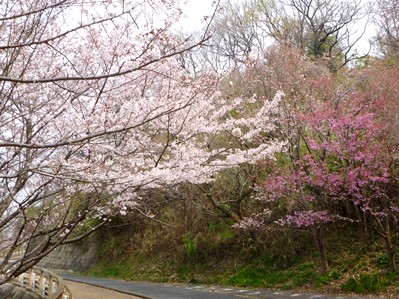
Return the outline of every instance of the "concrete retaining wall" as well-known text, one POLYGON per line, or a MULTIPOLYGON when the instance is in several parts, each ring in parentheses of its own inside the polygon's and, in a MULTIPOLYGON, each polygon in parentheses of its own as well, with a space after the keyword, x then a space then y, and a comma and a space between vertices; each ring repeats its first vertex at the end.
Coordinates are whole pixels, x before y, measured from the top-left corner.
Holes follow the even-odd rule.
POLYGON ((43 268, 52 269, 56 269, 77 272, 81 272, 86 270, 96 262, 98 257, 97 253, 98 243, 98 233, 95 233, 84 240, 76 243, 64 245, 60 246, 54 250, 51 254, 43 258, 38 265, 43 268))

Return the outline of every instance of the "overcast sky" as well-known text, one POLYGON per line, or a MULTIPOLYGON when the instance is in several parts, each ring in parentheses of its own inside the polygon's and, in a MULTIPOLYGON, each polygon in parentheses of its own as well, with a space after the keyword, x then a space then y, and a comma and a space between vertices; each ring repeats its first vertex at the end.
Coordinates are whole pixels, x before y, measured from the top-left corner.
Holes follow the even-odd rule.
MULTIPOLYGON (((211 15, 213 12, 213 8, 212 3, 215 0, 187 0, 187 5, 183 9, 183 16, 179 24, 184 31, 189 31, 201 29, 202 26, 204 26, 203 17, 206 15, 211 15)), ((370 22, 364 35, 359 42, 355 45, 359 53, 363 54, 369 50, 369 39, 375 35, 375 28, 370 22)), ((357 35, 361 33, 365 25, 365 21, 359 23, 358 27, 358 31, 357 35)), ((362 0, 364 4, 368 0, 362 0)), ((238 2, 241 0, 233 0, 238 2)))
POLYGON ((187 5, 183 9, 183 15, 182 20, 178 23, 181 23, 182 28, 187 29, 200 29, 204 24, 203 17, 207 15, 211 15, 213 11, 212 2, 215 0, 188 0, 187 5))

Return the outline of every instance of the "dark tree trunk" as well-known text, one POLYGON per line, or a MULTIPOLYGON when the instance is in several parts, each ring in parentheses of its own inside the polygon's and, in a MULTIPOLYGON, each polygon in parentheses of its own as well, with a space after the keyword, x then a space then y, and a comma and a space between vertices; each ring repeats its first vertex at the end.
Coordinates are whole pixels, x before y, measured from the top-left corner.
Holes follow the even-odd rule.
POLYGON ((384 233, 385 237, 384 238, 386 250, 388 256, 389 264, 391 268, 392 271, 396 270, 395 250, 393 243, 392 245, 391 234, 391 230, 390 225, 389 216, 387 215, 384 220, 384 233))
POLYGON ((325 237, 324 230, 324 226, 319 226, 321 227, 316 227, 312 229, 316 243, 319 254, 320 263, 321 267, 321 272, 325 274, 328 270, 329 265, 328 264, 327 253, 325 237))

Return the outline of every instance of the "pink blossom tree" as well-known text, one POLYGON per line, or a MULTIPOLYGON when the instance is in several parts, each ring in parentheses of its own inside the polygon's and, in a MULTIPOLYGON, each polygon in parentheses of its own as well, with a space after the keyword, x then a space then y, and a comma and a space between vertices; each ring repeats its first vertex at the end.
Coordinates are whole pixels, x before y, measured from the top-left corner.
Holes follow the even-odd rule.
MULTIPOLYGON (((397 150, 383 141, 384 127, 377 119, 369 102, 354 93, 332 104, 319 102, 317 107, 306 113, 296 113, 296 120, 301 124, 301 138, 300 157, 289 165, 282 167, 281 163, 274 165, 265 181, 258 183, 259 198, 272 202, 285 202, 288 214, 277 221, 278 225, 292 225, 298 228, 307 228, 312 231, 320 254, 321 270, 325 272, 328 268, 325 232, 326 224, 338 221, 359 222, 364 228, 371 227, 383 238, 391 266, 395 269, 394 249, 391 225, 396 218, 397 202, 390 194, 390 188, 396 181, 396 177, 391 172, 397 150)), ((270 211, 266 210, 266 216, 270 217, 270 211)))

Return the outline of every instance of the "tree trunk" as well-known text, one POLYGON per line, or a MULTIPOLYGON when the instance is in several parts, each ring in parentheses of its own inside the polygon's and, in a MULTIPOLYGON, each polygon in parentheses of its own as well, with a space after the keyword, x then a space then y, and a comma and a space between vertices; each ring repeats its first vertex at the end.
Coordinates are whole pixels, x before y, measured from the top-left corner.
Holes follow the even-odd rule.
POLYGON ((385 239, 386 250, 388 257, 389 263, 392 271, 396 270, 396 264, 395 255, 395 251, 389 236, 383 239, 385 239))
POLYGON ((387 215, 384 222, 385 237, 384 238, 386 250, 388 257, 389 263, 392 271, 396 270, 395 250, 393 243, 392 245, 391 236, 391 232, 390 227, 389 216, 387 215))
POLYGON ((324 230, 323 226, 319 226, 321 227, 316 227, 312 229, 316 243, 318 251, 319 251, 319 256, 321 267, 321 272, 325 274, 328 270, 329 265, 328 264, 327 253, 325 239, 324 234, 324 230))

